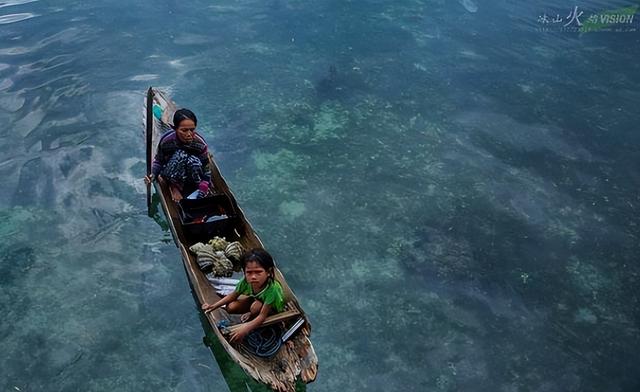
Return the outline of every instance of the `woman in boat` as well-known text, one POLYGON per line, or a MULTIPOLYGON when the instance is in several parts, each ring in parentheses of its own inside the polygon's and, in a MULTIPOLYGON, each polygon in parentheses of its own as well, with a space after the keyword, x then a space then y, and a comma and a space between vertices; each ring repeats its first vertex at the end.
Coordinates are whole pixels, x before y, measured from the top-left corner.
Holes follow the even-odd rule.
POLYGON ((203 304, 202 309, 207 313, 225 305, 228 313, 243 313, 241 320, 244 324, 238 329, 231 333, 230 342, 240 342, 250 332, 261 325, 270 314, 281 312, 284 307, 284 296, 282 287, 274 278, 275 263, 269 253, 262 249, 254 249, 244 254, 241 261, 244 273, 244 278, 240 280, 233 292, 213 304, 203 304))
POLYGON ((184 195, 189 195, 196 190, 198 198, 204 196, 209 192, 210 177, 208 147, 203 137, 196 133, 197 119, 194 113, 187 109, 179 109, 174 114, 173 118, 174 130, 163 135, 159 142, 156 155, 153 161, 152 174, 145 177, 145 182, 150 183, 159 176, 169 182, 172 197, 174 201, 180 201, 184 195))

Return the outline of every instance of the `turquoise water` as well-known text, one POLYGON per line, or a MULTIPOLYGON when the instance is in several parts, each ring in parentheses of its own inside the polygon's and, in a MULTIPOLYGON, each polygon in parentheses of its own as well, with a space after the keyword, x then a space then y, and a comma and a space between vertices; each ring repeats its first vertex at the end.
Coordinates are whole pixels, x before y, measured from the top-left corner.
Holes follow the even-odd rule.
POLYGON ((93 1, 79 2, 18 1, 0 2, 0 119, 4 124, 0 140, 0 237, 0 389, 28 391, 234 391, 201 338, 205 335, 177 251, 168 233, 146 216, 142 127, 143 95, 150 84, 168 91, 178 103, 193 109, 222 171, 246 213, 309 314, 321 370, 308 391, 635 391, 639 389, 638 223, 640 164, 637 108, 640 104, 639 32, 631 30, 578 33, 539 23, 541 14, 568 16, 574 5, 587 16, 632 5, 629 1, 418 1, 195 1, 188 4, 170 0, 150 2, 93 1))

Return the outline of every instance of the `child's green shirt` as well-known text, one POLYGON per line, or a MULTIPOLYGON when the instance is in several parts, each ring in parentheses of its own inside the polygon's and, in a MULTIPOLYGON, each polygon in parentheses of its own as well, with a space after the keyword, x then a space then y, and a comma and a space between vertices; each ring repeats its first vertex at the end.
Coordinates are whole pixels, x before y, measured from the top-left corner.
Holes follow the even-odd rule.
POLYGON ((281 312, 284 307, 284 296, 282 287, 276 280, 272 280, 258 293, 254 295, 251 285, 247 282, 245 278, 242 278, 234 290, 239 294, 242 294, 250 296, 258 300, 264 304, 269 305, 277 312, 281 312))

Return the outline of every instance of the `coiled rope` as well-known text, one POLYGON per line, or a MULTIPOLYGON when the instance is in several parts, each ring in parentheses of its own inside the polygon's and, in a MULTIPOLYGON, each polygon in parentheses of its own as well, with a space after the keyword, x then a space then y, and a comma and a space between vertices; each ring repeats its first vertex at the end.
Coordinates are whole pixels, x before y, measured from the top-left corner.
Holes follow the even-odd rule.
POLYGON ((252 331, 247 335, 244 341, 246 348, 252 353, 257 356, 266 358, 274 355, 278 351, 282 344, 280 328, 272 326, 266 326, 252 331))

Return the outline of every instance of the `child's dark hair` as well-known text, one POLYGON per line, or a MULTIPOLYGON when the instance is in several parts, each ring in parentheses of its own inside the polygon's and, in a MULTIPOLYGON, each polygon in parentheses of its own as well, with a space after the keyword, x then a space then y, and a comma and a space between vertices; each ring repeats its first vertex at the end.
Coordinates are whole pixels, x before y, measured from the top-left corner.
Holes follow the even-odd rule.
POLYGON ((246 265, 250 262, 255 262, 271 274, 273 273, 273 269, 275 266, 273 259, 269 253, 263 249, 257 248, 245 252, 241 259, 241 263, 243 271, 246 269, 246 265))
POLYGON ((177 129, 181 121, 185 120, 186 119, 192 120, 197 127, 197 120, 196 116, 192 111, 188 109, 183 108, 178 110, 174 113, 173 119, 174 129, 177 129))

